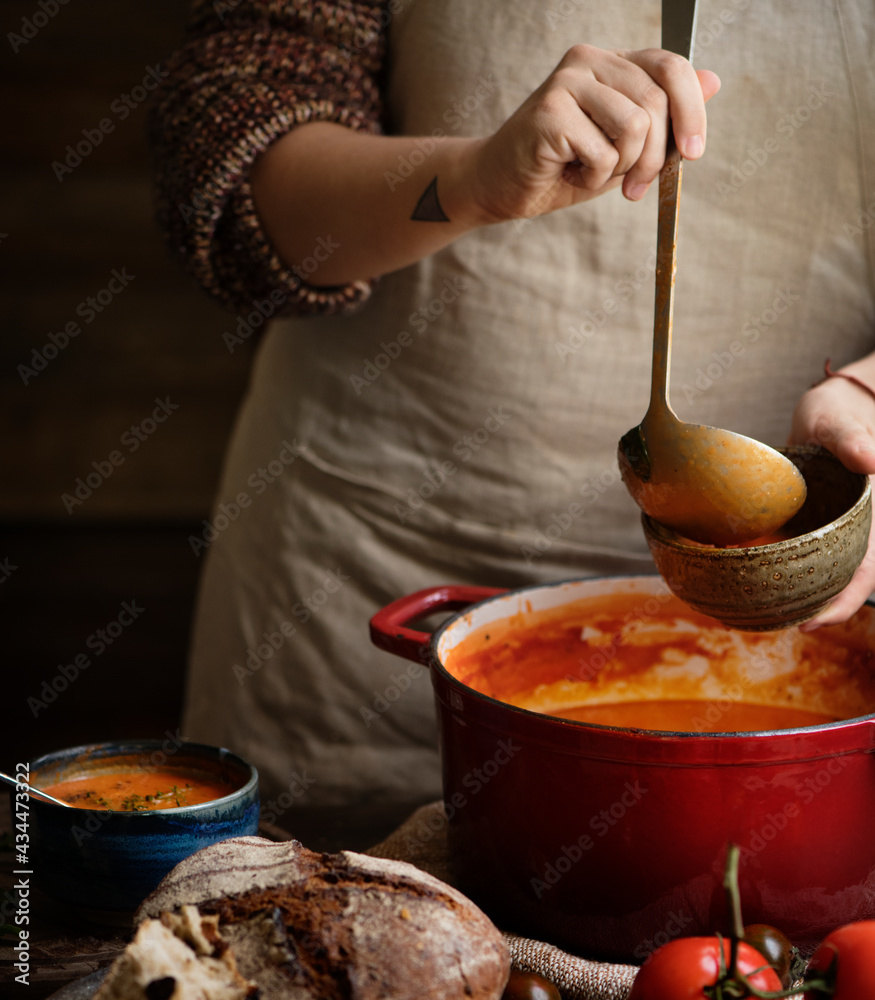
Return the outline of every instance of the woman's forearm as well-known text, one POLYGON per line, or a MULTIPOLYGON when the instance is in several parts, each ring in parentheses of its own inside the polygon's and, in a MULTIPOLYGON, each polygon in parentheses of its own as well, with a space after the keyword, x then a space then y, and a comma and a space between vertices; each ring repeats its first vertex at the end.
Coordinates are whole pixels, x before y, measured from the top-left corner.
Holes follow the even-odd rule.
POLYGON ((278 141, 254 164, 251 177, 254 200, 266 233, 283 260, 313 286, 340 285, 385 274, 419 260, 445 246, 464 233, 489 221, 471 194, 475 149, 483 140, 445 137, 441 139, 381 136, 358 132, 335 123, 316 122, 302 125, 278 141))

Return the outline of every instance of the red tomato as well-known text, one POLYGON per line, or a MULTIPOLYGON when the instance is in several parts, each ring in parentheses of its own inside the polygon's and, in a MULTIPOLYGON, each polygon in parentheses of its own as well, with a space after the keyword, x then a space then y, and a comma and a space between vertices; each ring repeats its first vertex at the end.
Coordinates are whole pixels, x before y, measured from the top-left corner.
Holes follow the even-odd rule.
MULTIPOLYGON (((678 938, 655 951, 642 966, 636 977, 628 1000, 708 1000, 703 987, 716 985, 719 974, 719 939, 715 937, 678 938)), ((762 991, 781 991, 780 979, 761 954, 745 942, 739 942, 737 970, 746 977, 753 986, 762 991)), ((728 967, 731 943, 723 938, 725 962, 728 967)))
POLYGON ((868 1000, 875 997, 875 919, 845 925, 830 933, 819 946, 812 957, 805 976, 806 980, 835 977, 832 994, 827 990, 813 990, 804 996, 821 1000, 831 997, 835 1000, 868 1000))

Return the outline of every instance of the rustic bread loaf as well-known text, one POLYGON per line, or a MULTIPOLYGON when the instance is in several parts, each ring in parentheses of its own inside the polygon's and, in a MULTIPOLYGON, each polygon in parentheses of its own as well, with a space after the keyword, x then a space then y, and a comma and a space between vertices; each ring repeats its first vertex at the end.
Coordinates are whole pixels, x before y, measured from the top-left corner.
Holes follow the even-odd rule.
POLYGON ((256 837, 243 837, 210 846, 180 863, 145 901, 136 915, 137 923, 195 905, 201 915, 214 915, 242 976, 258 985, 262 1000, 374 1000, 378 998, 462 1000, 493 1000, 500 997, 509 972, 509 955, 501 934, 484 914, 460 892, 411 865, 352 853, 318 854, 293 841, 278 844, 256 837))

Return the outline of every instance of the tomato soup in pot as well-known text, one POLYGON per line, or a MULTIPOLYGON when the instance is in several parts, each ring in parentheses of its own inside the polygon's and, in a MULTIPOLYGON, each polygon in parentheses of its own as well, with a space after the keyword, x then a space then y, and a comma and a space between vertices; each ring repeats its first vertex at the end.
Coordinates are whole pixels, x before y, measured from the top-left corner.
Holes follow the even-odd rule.
POLYGON ((512 706, 591 724, 648 730, 699 733, 770 731, 814 726, 865 715, 875 709, 875 677, 872 651, 867 640, 854 641, 845 635, 839 648, 828 631, 805 634, 792 630, 776 636, 738 633, 698 613, 667 593, 642 600, 637 593, 597 596, 557 609, 524 608, 503 621, 491 622, 471 631, 447 653, 443 667, 466 686, 512 706))

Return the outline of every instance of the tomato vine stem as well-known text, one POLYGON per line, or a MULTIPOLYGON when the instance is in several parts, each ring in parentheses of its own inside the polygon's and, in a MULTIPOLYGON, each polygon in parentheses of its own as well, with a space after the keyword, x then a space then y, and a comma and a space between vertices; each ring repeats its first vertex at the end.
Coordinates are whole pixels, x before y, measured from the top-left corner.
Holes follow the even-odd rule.
POLYGON ((730 950, 728 967, 725 962, 721 935, 717 935, 719 943, 719 972, 717 982, 705 992, 714 1000, 740 1000, 747 997, 756 1000, 789 1000, 797 995, 817 990, 831 997, 833 990, 832 984, 825 978, 811 979, 797 987, 791 987, 786 990, 774 991, 760 990, 750 982, 749 976, 757 974, 759 969, 745 975, 738 971, 739 942, 745 937, 738 878, 740 854, 739 846, 731 842, 727 848, 727 854, 724 872, 723 886, 726 892, 730 918, 730 950))
POLYGON ((736 979, 739 943, 744 935, 738 877, 740 850, 737 844, 729 843, 727 851, 727 856, 724 875, 724 888, 727 894, 730 912, 731 922, 729 974, 730 979, 736 979))

